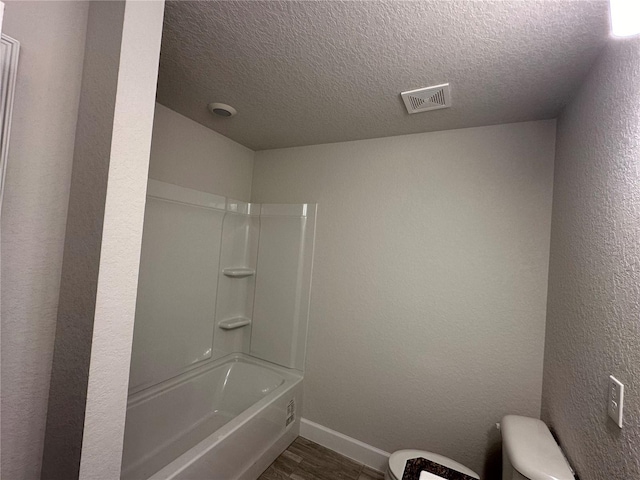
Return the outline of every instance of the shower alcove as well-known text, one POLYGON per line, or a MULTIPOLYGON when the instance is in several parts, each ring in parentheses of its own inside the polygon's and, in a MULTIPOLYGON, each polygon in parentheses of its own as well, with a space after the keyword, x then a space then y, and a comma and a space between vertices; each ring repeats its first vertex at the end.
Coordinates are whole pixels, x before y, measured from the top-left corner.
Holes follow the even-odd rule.
POLYGON ((149 179, 142 246, 122 468, 122 479, 255 478, 298 435, 305 354, 316 216, 316 204, 253 204, 149 179))

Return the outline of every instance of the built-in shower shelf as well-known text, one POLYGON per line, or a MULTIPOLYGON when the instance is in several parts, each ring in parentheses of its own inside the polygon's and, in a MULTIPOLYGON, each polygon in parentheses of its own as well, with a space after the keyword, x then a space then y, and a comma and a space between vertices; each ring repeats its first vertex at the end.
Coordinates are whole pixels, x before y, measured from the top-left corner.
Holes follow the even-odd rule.
POLYGON ((227 268, 223 269, 223 274, 228 277, 237 278, 243 278, 255 275, 255 269, 244 267, 236 267, 232 268, 227 268))
POLYGON ((223 320, 217 325, 222 329, 227 330, 231 330, 243 327, 251 324, 251 319, 244 317, 235 317, 223 320))

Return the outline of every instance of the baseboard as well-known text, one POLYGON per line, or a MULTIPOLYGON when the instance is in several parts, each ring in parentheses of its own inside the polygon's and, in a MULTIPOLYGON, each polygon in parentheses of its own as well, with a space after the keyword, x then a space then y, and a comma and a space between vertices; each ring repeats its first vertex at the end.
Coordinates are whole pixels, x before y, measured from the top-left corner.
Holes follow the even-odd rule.
POLYGON ((303 418, 302 417, 300 428, 300 436, 319 444, 352 459, 369 467, 382 472, 386 471, 388 463, 389 453, 333 430, 303 418))

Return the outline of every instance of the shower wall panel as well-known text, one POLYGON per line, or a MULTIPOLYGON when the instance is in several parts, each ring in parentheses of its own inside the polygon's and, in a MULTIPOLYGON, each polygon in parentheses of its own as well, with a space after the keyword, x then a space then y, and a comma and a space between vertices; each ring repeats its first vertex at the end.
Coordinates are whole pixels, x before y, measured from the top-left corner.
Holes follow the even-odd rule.
POLYGON ((213 355, 215 359, 231 353, 243 352, 249 353, 251 328, 250 324, 240 328, 232 329, 221 328, 220 323, 235 319, 245 319, 251 322, 252 316, 255 285, 255 273, 243 277, 231 277, 224 274, 225 269, 245 268, 250 271, 255 272, 257 262, 260 221, 260 205, 246 203, 228 199, 228 211, 224 220, 221 251, 221 261, 219 277, 216 313, 216 329, 214 335, 214 346, 213 355))
POLYGON ((260 235, 253 323, 250 354, 254 356, 286 367, 304 370, 309 309, 311 277, 315 231, 316 204, 262 204, 260 220, 260 235))
POLYGON ((145 215, 130 378, 130 391, 161 382, 181 373, 187 368, 212 357, 214 323, 223 219, 225 214, 225 198, 150 180, 145 215))
POLYGON ((149 180, 142 246, 129 390, 134 393, 182 374, 200 365, 234 353, 244 353, 290 368, 304 370, 316 208, 316 204, 274 205, 251 204, 155 180, 149 180))

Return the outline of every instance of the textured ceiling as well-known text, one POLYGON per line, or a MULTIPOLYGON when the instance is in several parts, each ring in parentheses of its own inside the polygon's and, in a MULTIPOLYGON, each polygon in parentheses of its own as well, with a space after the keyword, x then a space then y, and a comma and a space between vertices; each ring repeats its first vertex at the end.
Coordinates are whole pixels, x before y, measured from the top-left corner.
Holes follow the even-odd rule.
POLYGON ((608 38, 607 1, 574 0, 537 1, 533 0, 475 1, 414 1, 212 1, 204 2, 168 1, 166 9, 157 99, 162 104, 255 150, 333 142, 555 117, 579 85, 608 38), (453 108, 408 115, 399 96, 400 91, 451 82, 453 108), (210 101, 225 102, 237 108, 238 115, 229 119, 214 118, 205 107, 210 101))

